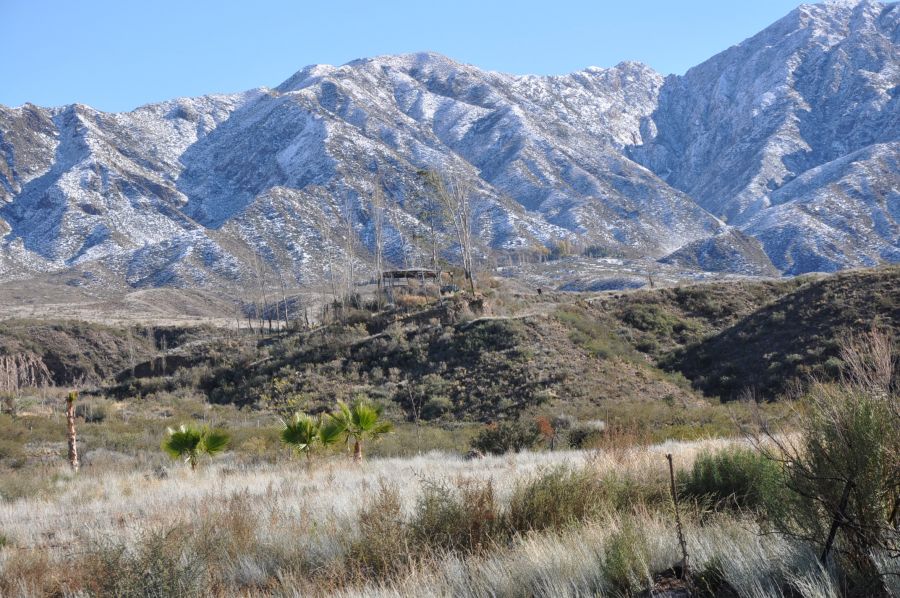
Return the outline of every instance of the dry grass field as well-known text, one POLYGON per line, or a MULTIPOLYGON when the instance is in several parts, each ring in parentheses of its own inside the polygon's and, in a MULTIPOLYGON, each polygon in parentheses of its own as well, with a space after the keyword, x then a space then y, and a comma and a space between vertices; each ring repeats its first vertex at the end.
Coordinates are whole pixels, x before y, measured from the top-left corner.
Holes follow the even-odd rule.
MULTIPOLYGON (((438 452, 404 459, 373 459, 359 466, 337 457, 272 465, 241 465, 228 458, 206 463, 195 472, 180 466, 82 472, 78 477, 59 469, 54 492, 46 497, 0 504, 0 593, 5 596, 89 595, 215 596, 262 595, 305 596, 590 596, 634 594, 681 595, 677 578, 664 575, 681 559, 668 493, 666 453, 672 453, 679 469, 688 470, 698 455, 737 448, 741 441, 711 440, 602 451, 568 451, 514 454, 470 460, 438 452), (466 511, 466 517, 454 516, 454 507, 466 511)), ((753 516, 739 511, 705 510, 694 505, 683 507, 686 539, 693 569, 704 583, 740 596, 773 596, 790 587, 809 597, 841 595, 831 575, 819 567, 813 548, 773 534, 762 534, 753 516)))
POLYGON ((212 317, 224 308, 211 297, 171 291, 136 291, 111 303, 77 288, 61 314, 66 297, 37 294, 33 313, 23 287, 0 291, 26 311, 0 314, 0 595, 1 597, 449 596, 900 597, 900 378, 898 337, 900 268, 891 267, 802 279, 736 282, 606 294, 510 293, 487 280, 482 295, 380 309, 356 300, 337 307, 323 325, 228 330, 226 320, 199 327, 176 317, 212 317), (368 428, 354 437, 346 424, 332 442, 286 438, 286 422, 313 422, 320 432, 338 420, 345 402, 374 412, 368 428), (160 451, 178 427, 229 438, 192 468, 160 451), (76 474, 66 464, 68 426, 77 426, 81 468, 76 474), (347 449, 362 436, 367 459, 354 464, 347 449), (376 440, 371 432, 384 423, 394 430, 376 440))

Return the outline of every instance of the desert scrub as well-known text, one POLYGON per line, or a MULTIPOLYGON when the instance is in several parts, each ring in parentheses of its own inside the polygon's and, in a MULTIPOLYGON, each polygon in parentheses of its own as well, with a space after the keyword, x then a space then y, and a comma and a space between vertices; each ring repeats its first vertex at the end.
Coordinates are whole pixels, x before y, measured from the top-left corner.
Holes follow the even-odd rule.
POLYGON ((616 591, 624 595, 629 596, 652 585, 651 573, 648 565, 650 558, 649 550, 646 538, 638 524, 629 517, 620 522, 618 529, 610 536, 603 550, 603 570, 608 581, 616 591))
POLYGON ((593 356, 602 359, 631 356, 633 351, 626 342, 616 335, 611 324, 597 319, 586 310, 576 306, 568 306, 556 310, 555 317, 570 330, 569 337, 571 341, 593 356))
POLYGON ((776 527, 788 536, 801 538, 817 546, 825 545, 832 519, 845 494, 848 498, 838 536, 839 549, 834 557, 864 584, 882 585, 872 556, 881 551, 896 554, 900 551, 900 539, 897 534, 898 502, 897 494, 900 475, 900 428, 897 424, 899 396, 889 388, 881 390, 854 384, 835 385, 815 383, 805 398, 799 424, 802 433, 795 438, 775 439, 785 464, 786 484, 790 491, 771 513, 776 527))
POLYGON ((542 437, 535 422, 521 421, 505 421, 488 425, 471 440, 471 447, 483 453, 502 454, 509 452, 517 452, 534 447, 542 437))
POLYGON ((679 492, 682 498, 702 501, 709 500, 719 506, 733 507, 757 510, 771 508, 784 498, 784 485, 785 481, 780 465, 774 460, 750 448, 737 448, 713 453, 702 453, 696 458, 690 471, 681 471, 678 476, 679 492))
MULTIPOLYGON (((621 587, 646 589, 646 576, 668 570, 679 557, 670 514, 664 454, 672 451, 678 464, 689 467, 697 453, 733 444, 722 439, 593 453, 566 451, 511 454, 468 461, 452 455, 429 453, 403 459, 369 459, 362 468, 337 457, 317 461, 313 467, 299 472, 296 463, 243 465, 230 455, 195 472, 175 466, 159 478, 147 465, 109 468, 87 468, 58 488, 55 495, 0 504, 0 531, 15 539, 15 549, 0 549, 0 595, 18 596, 20 584, 32 584, 38 595, 129 595, 147 572, 148 587, 178 595, 240 596, 246 595, 441 596, 572 596, 613 595, 621 587), (73 541, 60 550, 46 544, 49 537, 73 541), (635 544, 626 525, 632 520, 640 541, 635 544), (160 571, 170 571, 171 585, 160 582, 160 571), (70 516, 72 504, 81 505, 78 518, 70 516), (100 578, 121 571, 120 580, 100 578)), ((813 549, 776 534, 760 534, 755 518, 724 509, 707 519, 685 516, 687 542, 697 572, 718 561, 722 577, 743 596, 773 595, 791 572, 804 576, 817 564, 813 549), (756 588, 776 589, 762 595, 756 588)))
POLYGON ((346 554, 346 568, 362 578, 384 578, 407 570, 412 563, 413 556, 411 552, 404 517, 402 498, 397 487, 383 482, 361 510, 351 530, 357 532, 357 537, 350 541, 346 554))
POLYGON ((206 595, 209 586, 208 569, 209 555, 192 541, 186 526, 177 526, 169 529, 145 531, 133 551, 120 544, 109 543, 96 545, 81 562, 86 571, 85 580, 86 588, 93 594, 101 596, 165 596, 198 597, 206 595))
POLYGON ((509 527, 513 530, 519 532, 548 529, 559 529, 582 522, 598 515, 604 506, 600 498, 603 493, 601 480, 590 467, 557 466, 542 472, 528 481, 519 484, 511 496, 506 517, 509 527))
POLYGON ((506 536, 498 499, 492 481, 462 481, 454 487, 444 481, 426 480, 423 485, 410 526, 411 542, 415 545, 425 547, 431 550, 452 550, 472 552, 489 548, 497 541, 506 536))
POLYGON ((85 401, 78 402, 75 407, 75 416, 83 419, 85 423, 103 423, 107 418, 111 411, 111 402, 107 400, 93 398, 85 401))

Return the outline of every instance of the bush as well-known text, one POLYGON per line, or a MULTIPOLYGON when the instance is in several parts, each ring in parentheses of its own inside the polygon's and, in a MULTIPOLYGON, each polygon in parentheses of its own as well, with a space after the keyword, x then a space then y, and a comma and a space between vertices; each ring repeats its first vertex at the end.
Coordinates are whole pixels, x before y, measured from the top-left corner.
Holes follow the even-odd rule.
POLYGON ((900 476, 900 389, 897 385, 897 359, 895 344, 889 333, 874 330, 859 337, 850 336, 841 346, 841 361, 846 364, 840 384, 812 383, 801 405, 797 436, 768 436, 779 448, 779 457, 784 461, 788 492, 785 500, 774 507, 771 513, 777 529, 790 536, 821 546, 827 541, 832 523, 846 493, 847 503, 841 515, 835 552, 854 582, 877 588, 884 583, 872 556, 879 553, 900 554, 900 536, 897 531, 898 503, 898 482, 900 476))
POLYGON ((896 489, 900 474, 900 429, 890 403, 896 408, 897 396, 888 397, 847 385, 814 384, 805 400, 799 426, 801 433, 799 442, 781 441, 781 448, 786 464, 788 499, 771 510, 777 529, 789 535, 802 538, 819 546, 823 545, 846 485, 851 484, 849 499, 838 538, 847 565, 859 575, 872 579, 877 575, 870 555, 880 550, 895 552, 900 550, 900 540, 890 520, 896 506, 896 489))
POLYGON ((592 470, 585 468, 574 469, 566 467, 557 467, 544 472, 537 477, 517 487, 510 499, 507 521, 511 529, 518 532, 547 529, 558 529, 582 522, 598 514, 603 505, 601 498, 603 491, 601 481, 592 470))
POLYGON ((427 297, 417 295, 406 294, 402 295, 398 295, 395 299, 395 303, 397 307, 409 310, 409 309, 422 307, 428 304, 429 300, 427 297))
POLYGON ((535 446, 541 438, 540 432, 534 422, 523 422, 518 420, 492 424, 483 429, 471 442, 471 447, 483 453, 502 454, 512 451, 518 452, 535 446))
POLYGON ((783 498, 784 481, 780 466, 774 461, 750 449, 736 449, 713 453, 704 453, 698 456, 690 472, 680 472, 678 481, 682 498, 711 499, 719 505, 727 505, 754 510, 775 504, 783 498))
POLYGON ((447 396, 435 396, 428 399, 425 403, 422 410, 422 418, 425 420, 431 420, 436 419, 451 411, 453 407, 452 401, 447 396))
POLYGON ((106 420, 108 413, 108 402, 103 400, 95 399, 93 400, 81 401, 75 404, 75 415, 84 419, 85 423, 101 423, 106 420))
POLYGON ((410 526, 413 543, 430 549, 476 551, 486 547, 501 534, 502 521, 493 486, 490 482, 465 482, 454 490, 443 483, 432 482, 425 484, 410 526))
POLYGON ((578 449, 592 448, 598 444, 604 435, 606 428, 606 423, 598 419, 586 422, 578 423, 572 426, 568 433, 568 440, 570 447, 578 449))
POLYGON ((392 486, 382 484, 377 492, 359 513, 357 521, 358 536, 351 544, 347 553, 347 564, 352 569, 361 569, 360 573, 367 576, 386 577, 403 569, 410 561, 406 531, 404 527, 402 504, 398 490, 392 486))
POLYGON ((183 528, 173 528, 166 531, 145 532, 133 552, 120 545, 96 546, 85 558, 86 579, 92 595, 115 596, 204 596, 208 587, 206 559, 207 555, 193 550, 188 532, 183 528))
POLYGON ((646 539, 637 527, 634 522, 629 519, 622 522, 618 530, 611 535, 604 548, 603 570, 607 578, 621 594, 628 596, 639 591, 652 583, 648 566, 649 552, 646 539))

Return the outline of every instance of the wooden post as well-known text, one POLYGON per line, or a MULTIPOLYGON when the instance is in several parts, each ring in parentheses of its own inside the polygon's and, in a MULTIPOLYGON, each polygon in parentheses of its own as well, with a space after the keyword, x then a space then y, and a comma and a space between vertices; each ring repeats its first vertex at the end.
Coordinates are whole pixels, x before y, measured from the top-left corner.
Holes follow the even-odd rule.
POLYGON ((67 434, 68 438, 68 456, 71 468, 77 473, 80 466, 77 449, 77 443, 75 423, 75 402, 78 396, 77 391, 71 391, 68 395, 66 401, 67 434))
POLYGON ((666 455, 670 476, 670 489, 673 502, 676 523, 677 535, 682 554, 682 579, 688 584, 690 584, 689 557, 684 536, 683 531, 678 502, 675 480, 672 454, 670 453, 666 455))
POLYGON ((845 518, 844 514, 849 497, 850 491, 854 484, 852 480, 848 480, 845 484, 839 504, 834 514, 832 524, 820 559, 821 565, 826 566, 828 557, 832 549, 833 545, 838 529, 843 522, 845 518))

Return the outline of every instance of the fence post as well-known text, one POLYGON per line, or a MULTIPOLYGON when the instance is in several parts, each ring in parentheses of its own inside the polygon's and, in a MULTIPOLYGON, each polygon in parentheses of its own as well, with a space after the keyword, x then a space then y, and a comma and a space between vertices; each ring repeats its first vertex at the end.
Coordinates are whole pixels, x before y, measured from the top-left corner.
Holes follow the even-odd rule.
POLYGON ((833 519, 820 561, 823 566, 826 566, 828 557, 832 549, 833 545, 838 529, 843 522, 845 518, 844 514, 851 489, 854 485, 852 480, 848 480, 845 484, 839 504, 834 514, 833 519))
POLYGON ((670 490, 673 503, 676 525, 678 539, 682 554, 682 579, 690 586, 689 554, 688 556, 686 543, 683 532, 675 482, 672 453, 665 455, 668 463, 670 478, 670 490))

